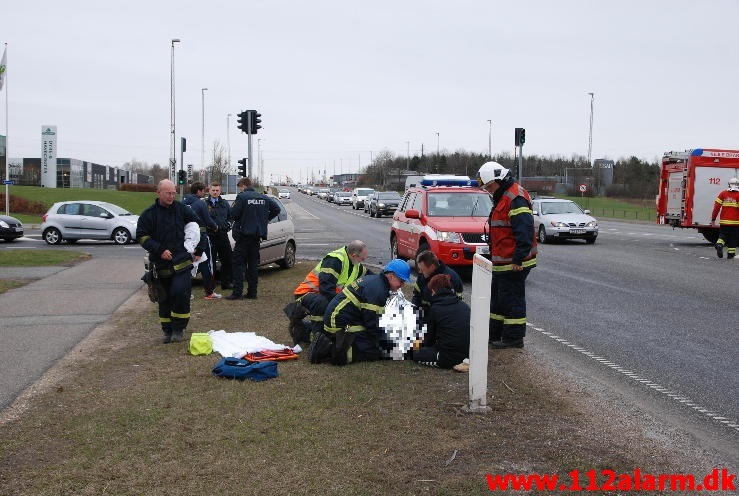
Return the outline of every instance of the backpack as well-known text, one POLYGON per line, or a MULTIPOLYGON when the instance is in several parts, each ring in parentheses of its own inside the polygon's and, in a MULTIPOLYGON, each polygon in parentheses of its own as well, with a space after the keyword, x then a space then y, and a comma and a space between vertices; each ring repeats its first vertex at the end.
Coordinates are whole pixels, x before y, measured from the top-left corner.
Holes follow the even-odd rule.
POLYGON ((246 360, 235 358, 226 357, 218 361, 212 370, 213 375, 225 378, 243 380, 248 378, 254 381, 263 381, 272 378, 278 377, 277 363, 273 361, 268 361, 252 363, 246 360))

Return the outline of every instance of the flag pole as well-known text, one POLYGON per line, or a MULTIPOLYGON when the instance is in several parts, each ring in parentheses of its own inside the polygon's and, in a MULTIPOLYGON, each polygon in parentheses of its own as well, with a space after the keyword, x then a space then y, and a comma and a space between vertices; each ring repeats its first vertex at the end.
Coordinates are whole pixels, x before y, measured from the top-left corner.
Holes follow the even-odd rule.
POLYGON ((8 116, 9 112, 8 107, 8 88, 7 65, 7 43, 5 43, 5 51, 4 49, 5 60, 4 81, 6 106, 5 119, 5 130, 6 134, 5 139, 5 201, 6 199, 5 212, 8 217, 9 215, 9 163, 8 140, 8 123, 9 121, 8 116))

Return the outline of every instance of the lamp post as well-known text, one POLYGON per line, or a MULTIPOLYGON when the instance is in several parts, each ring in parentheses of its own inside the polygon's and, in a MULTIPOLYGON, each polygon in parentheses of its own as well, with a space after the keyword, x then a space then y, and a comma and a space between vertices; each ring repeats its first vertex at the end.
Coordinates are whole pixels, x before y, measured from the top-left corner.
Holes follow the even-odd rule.
POLYGON ((587 94, 591 96, 590 107, 589 131, 588 150, 588 163, 591 168, 592 166, 592 141, 593 119, 594 95, 592 91, 587 94))
POLYGON ((204 114, 205 116, 204 92, 209 88, 201 88, 201 95, 202 109, 201 118, 202 116, 201 123, 201 169, 205 171, 205 119, 204 114))
POLYGON ((228 193, 229 176, 231 172, 231 158, 230 135, 230 118, 232 114, 228 113, 227 116, 227 164, 226 187, 226 193, 228 193))
POLYGON ((488 118, 487 122, 489 123, 489 157, 491 161, 492 159, 492 120, 488 118))
MULTIPOLYGON (((257 142, 258 142, 257 163, 257 169, 259 174, 259 178, 262 182, 264 181, 263 170, 261 158, 261 143, 262 139, 258 137, 257 142)), ((262 184, 262 186, 267 186, 264 184, 262 184)))
POLYGON ((170 168, 169 172, 170 180, 174 181, 176 178, 176 158, 175 119, 175 84, 174 79, 175 71, 174 67, 175 59, 174 44, 180 42, 180 39, 171 39, 171 85, 170 118, 171 123, 170 128, 170 154, 169 161, 170 168))
POLYGON ((436 132, 437 138, 437 161, 440 154, 440 149, 439 142, 440 144, 439 137, 440 133, 438 131, 436 132))

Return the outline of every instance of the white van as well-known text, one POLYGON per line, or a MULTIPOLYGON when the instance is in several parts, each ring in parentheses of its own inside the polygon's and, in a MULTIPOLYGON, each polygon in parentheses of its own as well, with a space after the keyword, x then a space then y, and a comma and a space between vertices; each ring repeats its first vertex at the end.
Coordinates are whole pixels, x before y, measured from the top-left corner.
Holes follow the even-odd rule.
POLYGON ((352 207, 354 210, 364 208, 364 204, 368 199, 369 196, 375 192, 375 190, 370 188, 355 188, 352 192, 352 207))

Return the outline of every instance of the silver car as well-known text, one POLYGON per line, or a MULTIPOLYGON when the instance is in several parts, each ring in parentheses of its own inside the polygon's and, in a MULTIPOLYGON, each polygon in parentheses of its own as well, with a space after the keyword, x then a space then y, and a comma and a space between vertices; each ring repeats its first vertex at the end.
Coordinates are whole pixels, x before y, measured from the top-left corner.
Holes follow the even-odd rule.
POLYGON ((534 225, 539 243, 546 243, 558 239, 583 239, 589 244, 595 243, 598 233, 598 224, 596 219, 589 215, 590 211, 581 209, 579 205, 571 201, 561 199, 540 197, 533 200, 534 225))
POLYGON ((135 241, 136 228, 139 216, 135 215, 116 205, 107 202, 97 201, 68 201, 55 203, 42 218, 42 237, 47 244, 55 245, 60 243, 64 240, 71 244, 81 239, 92 239, 111 240, 118 245, 124 245, 135 241))

